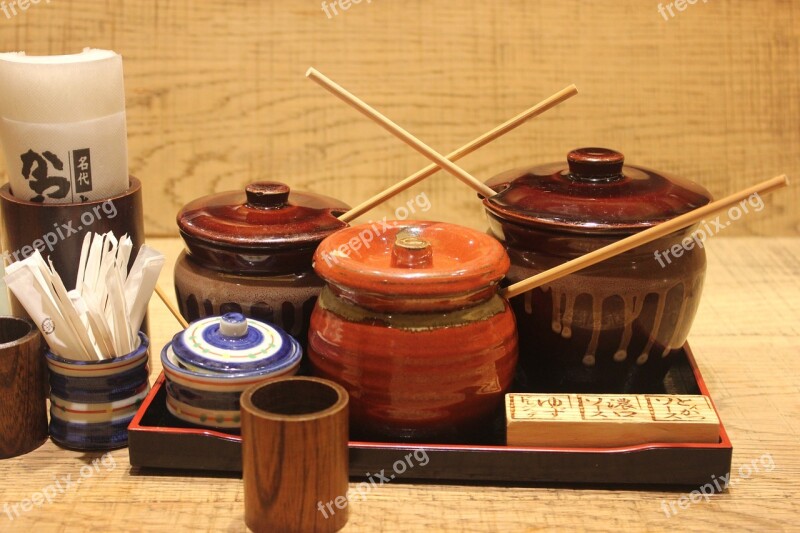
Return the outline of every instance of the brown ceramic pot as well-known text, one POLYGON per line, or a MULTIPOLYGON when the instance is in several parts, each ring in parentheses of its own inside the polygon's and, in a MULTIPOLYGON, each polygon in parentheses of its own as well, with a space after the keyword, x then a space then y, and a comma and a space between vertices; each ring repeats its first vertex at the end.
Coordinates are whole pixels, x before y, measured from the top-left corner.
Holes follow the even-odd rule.
MULTIPOLYGON (((671 356, 684 344, 699 303, 706 263, 702 240, 692 240, 693 226, 513 298, 511 302, 517 319, 520 343, 520 365, 526 377, 536 389, 605 392, 651 391, 662 380, 672 361, 671 356)), ((626 165, 620 153, 598 147, 571 151, 567 163, 558 163, 504 173, 486 182, 500 193, 484 202, 489 217, 491 233, 504 243, 512 262, 507 281, 517 282, 654 225, 704 205, 711 200, 710 194, 699 185, 639 167, 626 165)))
POLYGON ((389 229, 366 225, 344 229, 323 241, 315 254, 314 268, 327 283, 311 316, 308 353, 314 373, 342 384, 350 394, 351 427, 354 438, 440 442, 462 440, 487 427, 510 386, 517 360, 517 340, 513 314, 507 302, 497 294, 497 286, 509 267, 508 257, 498 242, 486 235, 458 225, 430 222, 391 223, 389 229))
POLYGON ((249 317, 276 324, 305 344, 311 310, 323 284, 311 268, 311 259, 320 240, 347 225, 336 218, 349 208, 346 204, 324 196, 290 190, 284 183, 260 182, 249 185, 245 191, 233 191, 200 198, 186 205, 178 214, 177 223, 188 250, 179 257, 175 269, 175 289, 181 312, 188 321, 237 311, 249 317))

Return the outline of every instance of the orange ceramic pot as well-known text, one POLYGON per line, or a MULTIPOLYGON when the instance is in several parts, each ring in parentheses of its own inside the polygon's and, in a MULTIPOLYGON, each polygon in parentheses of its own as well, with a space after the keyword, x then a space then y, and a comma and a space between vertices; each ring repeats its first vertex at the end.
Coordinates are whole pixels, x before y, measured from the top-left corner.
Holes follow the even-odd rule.
POLYGON ((497 287, 511 263, 499 242, 480 232, 450 224, 430 222, 394 222, 386 226, 364 225, 344 229, 323 240, 316 252, 313 267, 326 284, 311 316, 308 351, 314 373, 342 384, 350 394, 351 427, 354 438, 419 441, 459 441, 490 424, 512 382, 518 355, 515 321, 509 304, 497 294, 497 287))

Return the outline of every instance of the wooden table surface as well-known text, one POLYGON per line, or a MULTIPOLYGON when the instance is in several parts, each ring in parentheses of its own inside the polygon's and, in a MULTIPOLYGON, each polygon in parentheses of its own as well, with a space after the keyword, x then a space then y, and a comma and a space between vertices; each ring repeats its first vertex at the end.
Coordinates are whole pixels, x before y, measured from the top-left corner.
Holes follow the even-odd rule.
MULTIPOLYGON (((664 510, 687 490, 611 490, 600 487, 510 487, 390 483, 370 492, 365 501, 353 502, 347 531, 515 531, 549 529, 570 530, 741 530, 756 531, 800 529, 800 448, 800 405, 797 379, 800 369, 800 238, 720 238, 708 242, 709 264, 704 297, 689 340, 734 447, 732 478, 738 480, 733 490, 692 504, 669 518, 664 510)), ((93 468, 92 462, 103 454, 66 451, 48 442, 32 453, 0 463, 0 531, 124 531, 243 530, 243 482, 234 476, 201 474, 192 476, 179 473, 143 474, 130 468, 127 449, 113 451, 93 468), (62 481, 63 493, 57 493, 50 503, 34 504, 35 494, 57 486, 62 481)), ((150 308, 153 346, 159 349, 179 327, 163 305, 154 298, 150 308)), ((150 243, 170 256, 161 281, 167 288, 171 282, 171 266, 182 244, 176 239, 150 239, 150 243)), ((153 380, 161 370, 156 350, 152 350, 153 380)))

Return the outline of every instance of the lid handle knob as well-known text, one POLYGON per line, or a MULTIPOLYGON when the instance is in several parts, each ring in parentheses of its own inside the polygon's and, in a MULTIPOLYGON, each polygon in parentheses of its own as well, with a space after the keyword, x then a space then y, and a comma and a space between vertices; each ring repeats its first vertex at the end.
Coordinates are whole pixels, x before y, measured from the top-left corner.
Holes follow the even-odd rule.
POLYGON ((406 234, 402 232, 398 234, 392 249, 392 255, 391 266, 401 268, 430 268, 433 264, 432 248, 430 242, 418 236, 406 234))
POLYGON ((248 334, 248 323, 246 318, 240 313, 227 313, 221 317, 219 330, 222 336, 230 338, 241 338, 248 334))
POLYGON ((290 191, 288 186, 279 182, 269 182, 265 181, 250 184, 246 188, 247 201, 249 206, 257 208, 280 208, 287 204, 290 191))
POLYGON ((591 147, 577 149, 570 152, 567 157, 571 179, 576 181, 587 182, 609 182, 623 179, 622 171, 624 162, 624 157, 622 153, 604 148, 591 147))

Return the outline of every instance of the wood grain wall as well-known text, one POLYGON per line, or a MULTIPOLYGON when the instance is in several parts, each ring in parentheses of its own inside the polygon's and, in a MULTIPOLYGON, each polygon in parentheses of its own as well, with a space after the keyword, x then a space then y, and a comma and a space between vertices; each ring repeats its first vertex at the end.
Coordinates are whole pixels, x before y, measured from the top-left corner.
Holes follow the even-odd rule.
MULTIPOLYGON (((365 0, 328 19, 317 0, 161 0, 135 1, 42 0, 10 19, 0 12, 0 49, 40 54, 75 53, 85 46, 115 49, 124 55, 131 171, 145 182, 146 228, 151 235, 175 235, 174 215, 185 202, 207 193, 238 188, 255 179, 277 179, 356 203, 425 165, 427 161, 304 78, 306 68, 312 64, 445 153, 572 82, 582 94, 461 162, 466 169, 484 179, 511 167, 562 159, 570 149, 591 144, 622 150, 629 161, 697 180, 719 196, 782 172, 800 179, 800 3, 795 0, 699 1, 667 21, 658 13, 656 0, 541 1, 415 0, 365 0)), ((425 191, 434 206, 424 217, 483 227, 482 213, 473 192, 442 172, 364 219, 386 216, 415 195, 425 191)), ((770 196, 766 208, 731 225, 724 234, 800 235, 800 186, 770 196)))

